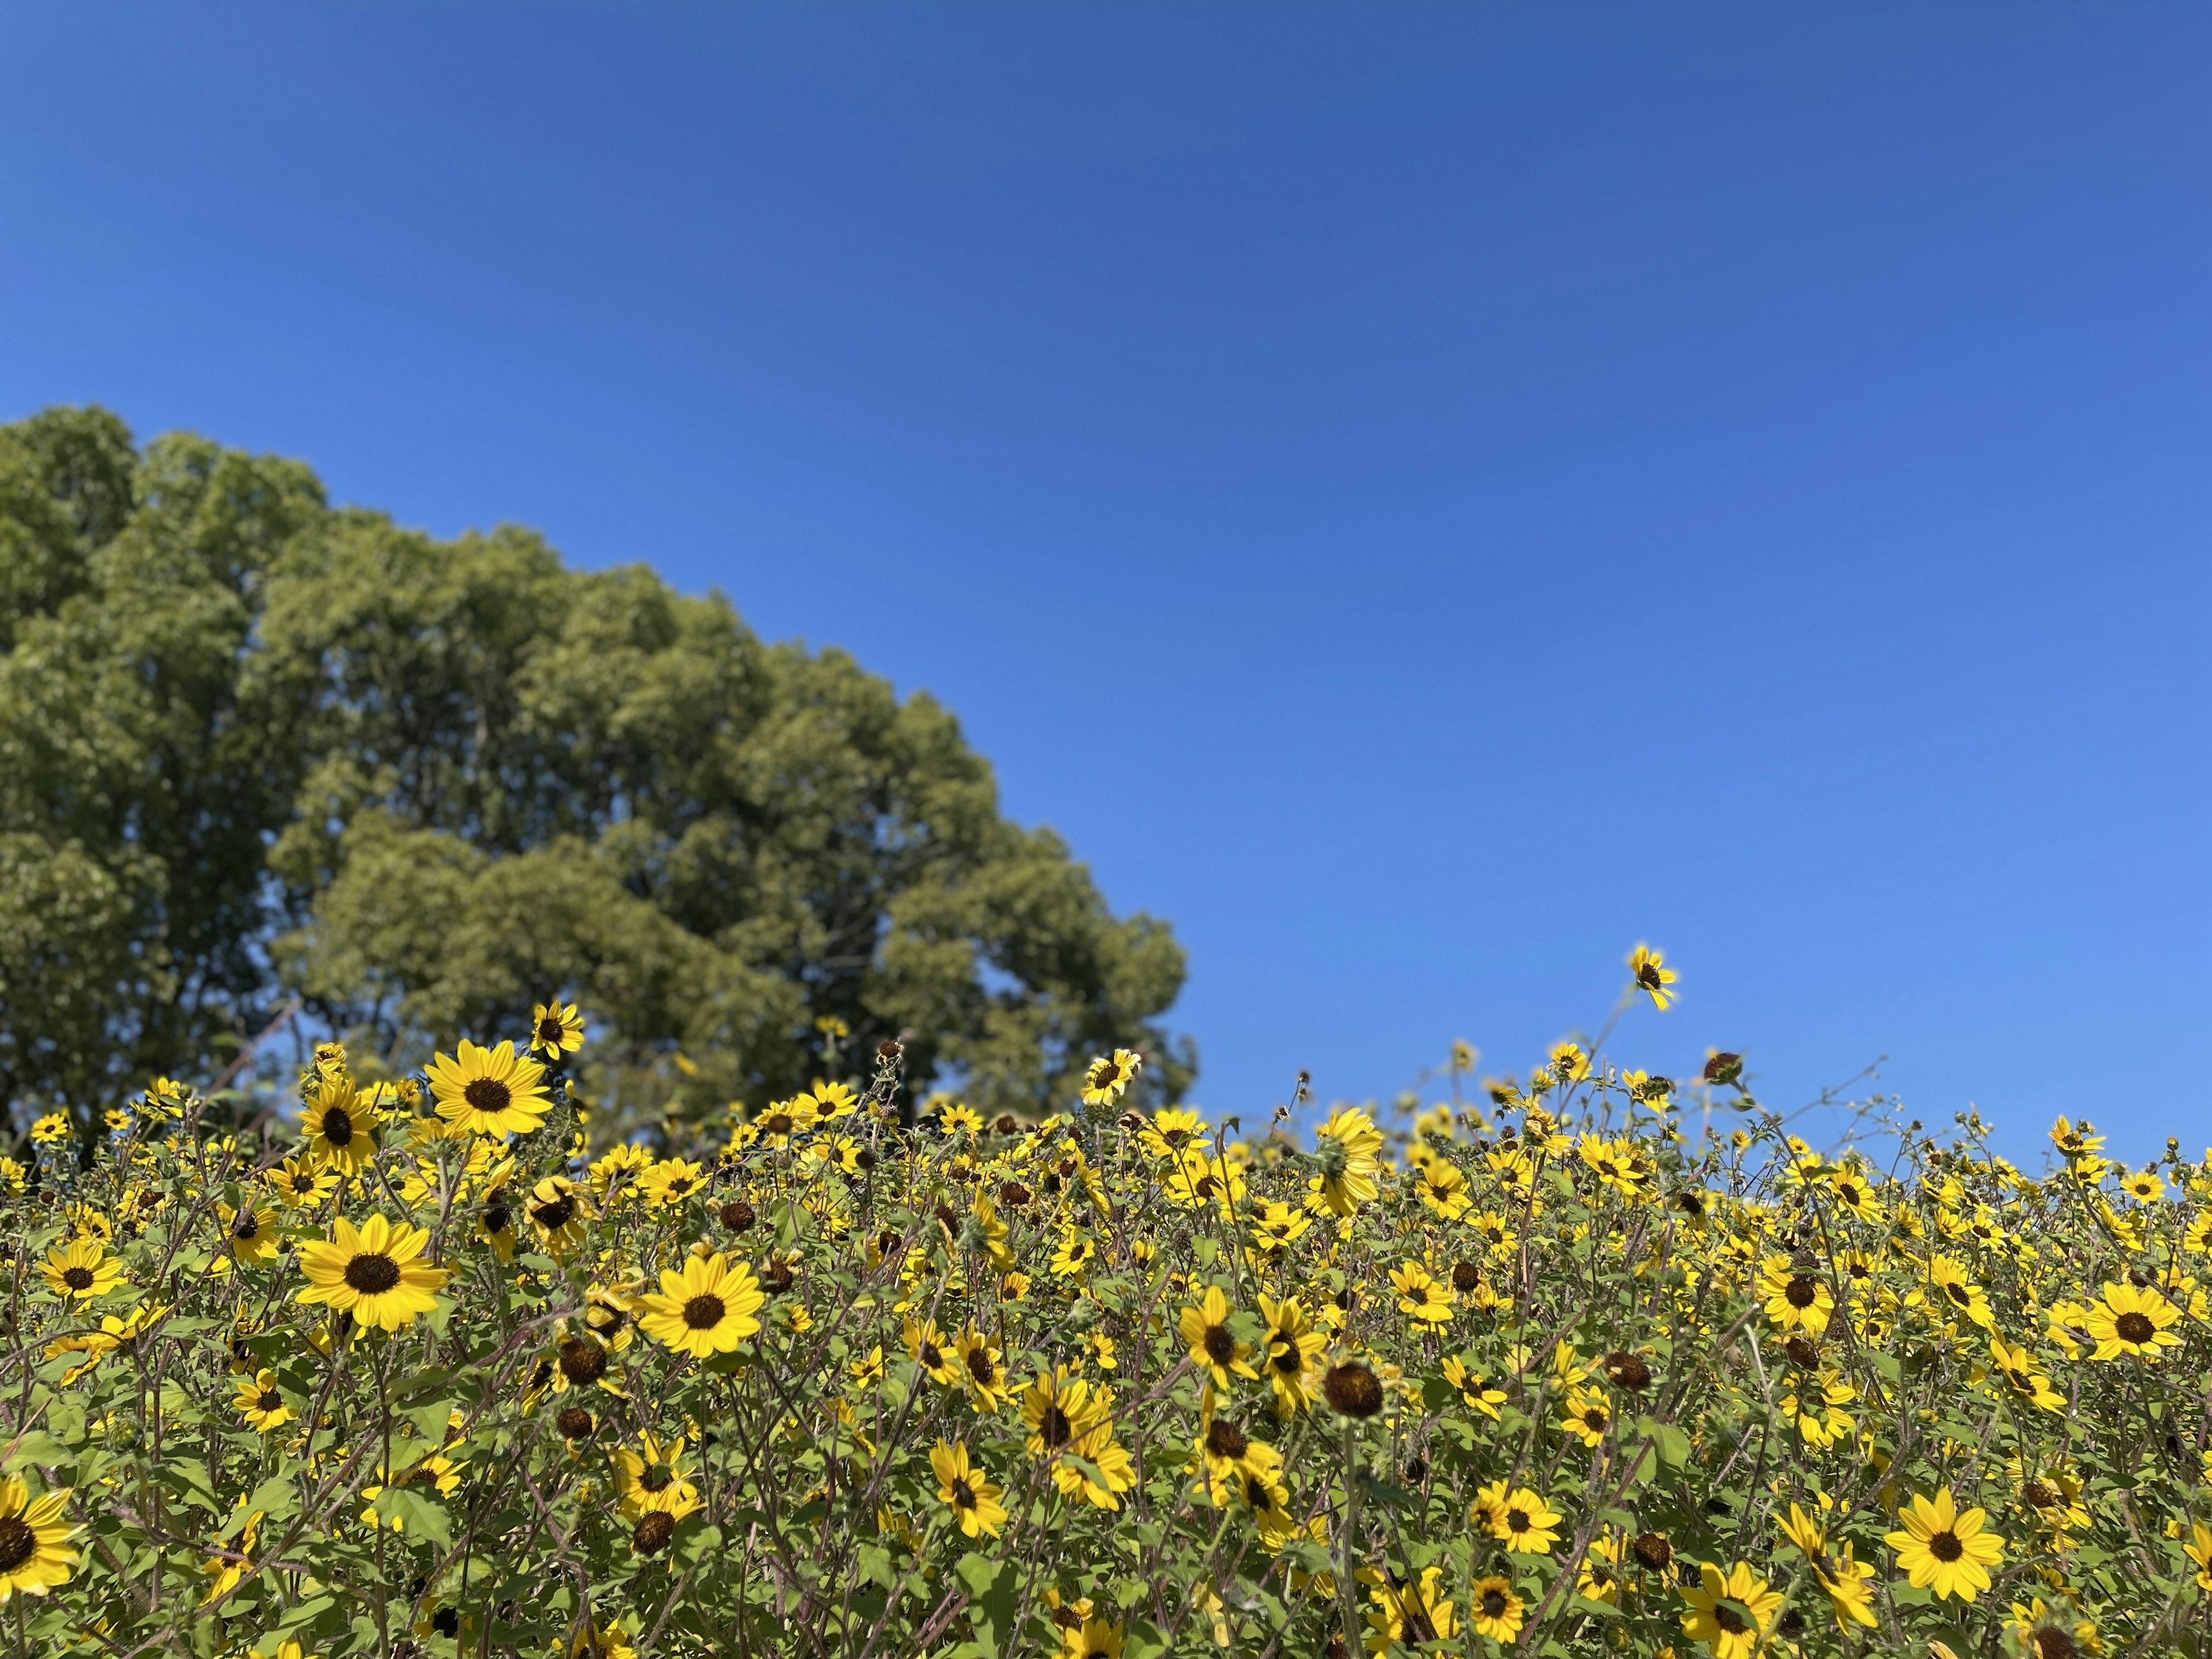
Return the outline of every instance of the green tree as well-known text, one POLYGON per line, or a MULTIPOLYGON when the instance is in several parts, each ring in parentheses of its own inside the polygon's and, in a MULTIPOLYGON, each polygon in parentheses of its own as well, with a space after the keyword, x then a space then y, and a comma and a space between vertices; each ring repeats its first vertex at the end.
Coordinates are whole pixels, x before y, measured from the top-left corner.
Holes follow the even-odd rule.
POLYGON ((136 453, 122 424, 99 410, 52 410, 0 431, 0 1085, 12 1106, 97 1103, 160 1071, 203 1077, 292 994, 318 1024, 367 1037, 395 1065, 418 1059, 428 1031, 520 1036, 531 1001, 561 993, 595 1018, 587 1087, 630 1121, 781 1094, 858 1064, 827 1063, 817 1020, 842 1021, 851 1049, 902 1037, 916 1086, 947 1081, 985 1110, 1038 1111, 1063 1102, 1088 1055, 1118 1043, 1144 1050, 1157 1096, 1178 1094, 1194 1061, 1156 1022, 1180 989, 1184 957, 1164 923, 1115 917, 1058 836, 1001 817, 990 769, 926 693, 901 697, 841 652, 763 644, 720 596, 679 596, 645 568, 574 572, 535 535, 511 527, 441 543, 360 509, 331 509, 307 469, 173 434, 136 453))

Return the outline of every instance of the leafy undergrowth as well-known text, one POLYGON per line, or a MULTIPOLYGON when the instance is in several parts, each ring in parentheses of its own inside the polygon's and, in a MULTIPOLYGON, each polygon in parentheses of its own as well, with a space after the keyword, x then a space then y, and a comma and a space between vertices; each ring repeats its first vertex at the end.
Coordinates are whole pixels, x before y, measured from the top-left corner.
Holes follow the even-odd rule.
MULTIPOLYGON (((722 1142, 599 1151, 567 1077, 582 1025, 559 1006, 538 1011, 523 1050, 462 1044, 417 1078, 369 1081, 331 1045, 301 1079, 298 1122, 240 1132, 184 1087, 158 1082, 88 1150, 61 1115, 40 1121, 27 1162, 5 1164, 12 1256, 0 1518, 0 1637, 28 1654, 1146 1655, 1413 1653, 2203 1654, 2211 1580, 2206 1268, 2212 1174, 2178 1156, 2126 1170, 2062 1119, 2054 1174, 2033 1179, 1990 1153, 1973 1119, 1946 1146, 1908 1131, 1822 1157, 1749 1097, 1730 1054, 1682 1085, 1618 1067, 1570 1042, 1530 1076, 1453 1097, 1387 1135, 1362 1109, 1336 1109, 1306 1152, 1180 1110, 1123 1111, 1134 1055, 1103 1057, 1064 1115, 988 1123, 944 1100, 902 1127, 899 1051, 886 1044, 872 1076, 738 1114, 722 1142)), ((1671 975, 1639 951, 1635 982, 1663 1007, 1671 975)))

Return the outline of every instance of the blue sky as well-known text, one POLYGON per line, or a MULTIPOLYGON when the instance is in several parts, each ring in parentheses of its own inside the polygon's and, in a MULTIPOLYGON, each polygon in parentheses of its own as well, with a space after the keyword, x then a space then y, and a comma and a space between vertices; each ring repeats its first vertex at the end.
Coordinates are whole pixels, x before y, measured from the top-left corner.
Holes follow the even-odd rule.
POLYGON ((1514 1068, 1609 1009, 1628 945, 1648 938, 1684 969, 1679 1007, 1627 1020, 1622 1059, 1686 1072, 1712 1044, 1746 1051, 1767 1098, 1792 1104, 1886 1054, 1881 1079, 1933 1124, 1975 1102, 2027 1157, 2055 1112, 2096 1117, 2127 1157, 2212 1138, 2200 1053, 2212 1025, 2207 759, 2212 523, 2212 11, 2172 6, 1113 7, 74 7, 26 3, 0 15, 0 416, 77 400, 313 461, 337 494, 439 532, 517 520, 588 564, 646 559, 684 587, 722 586, 763 634, 833 644, 957 710, 1018 817, 1061 829, 1119 907, 1171 918, 1193 958, 1176 1022, 1200 1040, 1206 1106, 1262 1115, 1304 1066, 1325 1097, 1390 1096, 1459 1036, 1514 1068))

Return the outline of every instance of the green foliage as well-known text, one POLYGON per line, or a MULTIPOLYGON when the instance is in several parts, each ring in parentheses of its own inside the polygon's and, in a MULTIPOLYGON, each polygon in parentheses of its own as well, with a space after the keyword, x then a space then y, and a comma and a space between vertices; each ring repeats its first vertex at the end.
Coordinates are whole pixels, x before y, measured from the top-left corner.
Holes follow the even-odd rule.
POLYGON ((331 509, 307 468, 172 434, 137 453, 122 423, 100 410, 52 410, 0 430, 0 1082, 11 1105, 101 1104, 152 1073, 206 1075, 297 991, 314 1021, 363 1036, 393 1064, 417 1056, 426 1030, 515 1035, 517 1011, 556 992, 588 1003, 599 1021, 589 1090, 629 1121, 794 1091, 830 1065, 815 1022, 836 1019, 860 1049, 905 1031, 915 1078, 954 1077, 979 1107, 1037 1112, 1094 1049, 1142 1047, 1152 1088, 1171 1097, 1194 1065, 1153 1022, 1179 990, 1184 958, 1164 923, 1115 917, 1058 836, 1001 817, 990 769, 927 693, 901 697, 840 652, 763 644, 720 596, 681 597, 643 568, 574 572, 534 534, 511 527, 442 543, 361 509, 331 509))

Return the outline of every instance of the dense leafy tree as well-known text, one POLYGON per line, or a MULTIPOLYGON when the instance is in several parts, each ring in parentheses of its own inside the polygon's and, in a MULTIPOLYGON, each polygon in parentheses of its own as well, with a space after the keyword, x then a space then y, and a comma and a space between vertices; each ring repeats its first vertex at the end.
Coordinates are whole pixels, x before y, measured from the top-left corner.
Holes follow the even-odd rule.
POLYGON ((842 1022, 848 1051, 902 1036, 915 1079, 948 1080, 987 1109, 1036 1110, 1061 1096, 1089 1054, 1120 1042, 1146 1050, 1155 1090, 1179 1091, 1192 1061, 1155 1024, 1180 987, 1184 958, 1164 924, 1114 917, 1058 836, 1003 819, 989 768, 926 693, 902 698, 842 653, 763 644, 723 599, 678 596, 645 568, 574 572, 536 536, 511 527, 441 543, 360 509, 331 509, 307 469, 172 434, 137 451, 122 424, 99 410, 53 410, 0 431, 0 1088, 14 1106, 95 1103, 156 1072, 203 1074, 295 993, 316 1024, 365 1036, 393 1062, 418 1058, 423 1031, 517 1036, 531 1001, 560 992, 595 1016, 592 1087, 631 1117, 785 1092, 830 1069, 819 1022, 842 1022))

